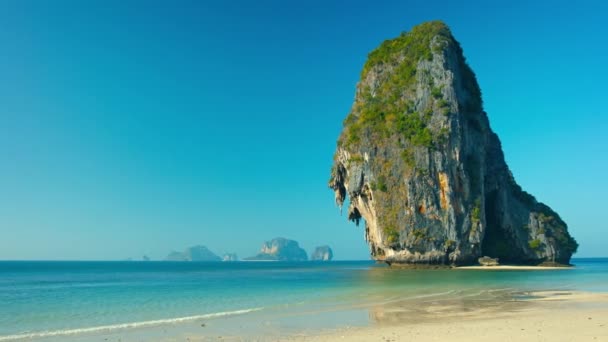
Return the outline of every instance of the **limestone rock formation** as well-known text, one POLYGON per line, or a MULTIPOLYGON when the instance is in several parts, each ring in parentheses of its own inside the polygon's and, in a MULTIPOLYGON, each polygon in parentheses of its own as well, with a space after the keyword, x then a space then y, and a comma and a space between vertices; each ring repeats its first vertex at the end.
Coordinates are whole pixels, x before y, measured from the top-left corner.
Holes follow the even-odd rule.
POLYGON ((333 258, 333 252, 332 250, 329 246, 326 245, 322 246, 316 247, 312 254, 310 259, 313 261, 331 261, 333 258))
POLYGON ((482 266, 498 266, 499 264, 499 259, 497 258, 492 258, 485 256, 478 259, 478 263, 482 266))
POLYGON ((448 264, 472 264, 482 255, 500 258, 501 262, 535 264, 545 261, 567 264, 578 245, 568 232, 566 224, 557 213, 521 189, 507 166, 498 136, 492 131, 487 114, 483 109, 481 94, 475 75, 466 62, 461 48, 445 24, 436 21, 422 24, 392 40, 387 40, 371 53, 363 68, 351 111, 346 119, 337 145, 329 185, 334 190, 337 203, 341 208, 348 196, 348 219, 357 223, 365 219, 365 233, 373 258, 391 263, 448 264))
POLYGON ((306 261, 308 258, 304 249, 300 248, 298 242, 280 237, 264 243, 259 253, 255 256, 247 258, 244 260, 285 261, 306 261))
POLYGON ((222 259, 204 246, 199 245, 188 248, 183 252, 179 252, 173 251, 166 257, 165 261, 221 261, 222 259))

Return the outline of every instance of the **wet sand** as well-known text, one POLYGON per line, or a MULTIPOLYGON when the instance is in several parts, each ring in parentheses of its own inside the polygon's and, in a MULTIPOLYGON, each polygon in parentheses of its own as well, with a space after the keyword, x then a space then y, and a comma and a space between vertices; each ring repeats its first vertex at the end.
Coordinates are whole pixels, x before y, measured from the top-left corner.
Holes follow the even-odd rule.
POLYGON ((401 322, 373 325, 369 327, 349 329, 343 329, 314 336, 287 337, 286 341, 450 341, 458 342, 491 341, 608 341, 608 294, 583 293, 563 291, 553 292, 539 292, 531 295, 536 298, 526 301, 530 305, 525 305, 515 310, 493 311, 476 310, 468 314, 449 316, 438 315, 433 320, 413 323, 403 317, 401 322))
POLYGON ((573 269, 573 267, 565 266, 530 266, 508 265, 498 265, 496 266, 462 266, 454 267, 454 269, 471 270, 562 270, 573 269))
POLYGON ((117 342, 138 341, 277 341, 310 342, 325 341, 438 341, 472 342, 479 341, 608 341, 608 293, 564 291, 510 292, 506 290, 489 291, 490 297, 474 294, 455 297, 448 295, 417 299, 400 299, 374 304, 349 305, 344 307, 328 307, 321 310, 310 310, 295 312, 261 312, 247 315, 192 322, 188 324, 166 325, 142 329, 132 329, 82 336, 61 336, 57 338, 43 339, 43 341, 113 341, 117 342))

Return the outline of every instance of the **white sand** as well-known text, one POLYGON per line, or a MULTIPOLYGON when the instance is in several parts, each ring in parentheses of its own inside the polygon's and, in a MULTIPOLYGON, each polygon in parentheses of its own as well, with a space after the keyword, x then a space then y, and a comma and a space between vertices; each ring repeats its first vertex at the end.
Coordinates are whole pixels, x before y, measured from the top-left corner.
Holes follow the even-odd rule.
POLYGON ((470 316, 446 319, 438 315, 435 321, 420 323, 410 323, 406 321, 399 324, 379 325, 363 328, 345 329, 315 336, 304 336, 288 338, 289 341, 452 341, 456 342, 493 341, 608 341, 608 294, 559 292, 534 293, 543 297, 532 301, 535 303, 523 311, 509 312, 483 313, 470 316))
POLYGON ((496 266, 462 266, 454 267, 454 269, 473 270, 565 270, 574 269, 574 267, 566 267, 544 266, 525 266, 503 265, 496 266))

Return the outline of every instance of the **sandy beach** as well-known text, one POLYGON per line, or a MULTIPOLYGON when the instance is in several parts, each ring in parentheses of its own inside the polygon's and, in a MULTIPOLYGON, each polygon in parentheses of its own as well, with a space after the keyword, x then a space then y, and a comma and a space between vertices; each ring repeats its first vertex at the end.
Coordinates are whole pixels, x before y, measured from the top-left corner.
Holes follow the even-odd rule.
POLYGON ((453 302, 420 304, 419 308, 404 310, 398 306, 380 306, 369 309, 370 324, 366 326, 349 326, 339 329, 303 330, 285 334, 286 325, 297 322, 303 326, 315 325, 314 320, 331 320, 332 316, 345 314, 341 312, 320 312, 284 318, 278 326, 265 326, 264 320, 257 322, 247 319, 208 321, 204 324, 196 323, 186 330, 179 326, 160 326, 152 329, 119 331, 109 334, 82 336, 65 336, 47 341, 141 341, 145 340, 169 342, 184 341, 255 341, 259 342, 280 341, 302 342, 369 341, 395 342, 400 341, 458 342, 517 341, 608 341, 608 294, 566 291, 529 292, 526 299, 477 305, 462 302, 459 306, 453 302), (220 324, 226 324, 225 328, 212 333, 209 329, 220 324))
POLYGON ((572 269, 575 267, 563 266, 533 266, 511 265, 484 266, 475 265, 477 266, 461 266, 455 267, 452 269, 469 270, 529 270, 533 271, 540 270, 565 270, 572 269))
MULTIPOLYGON (((232 334, 212 335, 182 335, 181 338, 169 337, 163 341, 192 341, 291 341, 295 342, 374 341, 427 341, 431 342, 450 341, 456 342, 519 341, 527 342, 538 341, 608 341, 608 294, 570 291, 545 291, 526 294, 529 298, 507 302, 497 302, 490 305, 482 304, 478 306, 467 303, 457 307, 452 303, 429 303, 414 310, 401 311, 397 306, 380 306, 369 310, 371 324, 367 326, 301 332, 296 334, 278 335, 259 334, 251 335, 232 334)), ((299 320, 311 322, 317 319, 313 316, 301 316, 299 320)))
POLYGON ((406 319, 398 323, 373 325, 369 327, 345 329, 315 336, 303 336, 285 339, 291 341, 452 341, 456 342, 487 341, 608 341, 608 294, 565 292, 547 292, 535 293, 539 298, 530 300, 531 304, 520 310, 487 313, 483 310, 446 317, 438 316, 432 321, 412 323, 406 319))

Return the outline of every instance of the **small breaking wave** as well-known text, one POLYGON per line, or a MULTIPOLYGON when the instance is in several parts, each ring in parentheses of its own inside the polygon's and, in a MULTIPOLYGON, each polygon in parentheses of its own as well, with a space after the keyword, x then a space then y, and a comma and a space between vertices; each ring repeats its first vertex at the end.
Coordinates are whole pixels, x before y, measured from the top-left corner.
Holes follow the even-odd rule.
POLYGON ((154 320, 116 324, 92 327, 37 332, 25 333, 10 335, 0 336, 0 341, 8 341, 24 339, 41 338, 74 335, 88 333, 107 332, 117 330, 125 329, 146 327, 187 322, 199 320, 245 314, 261 310, 264 308, 254 308, 231 311, 213 313, 175 318, 154 320))

